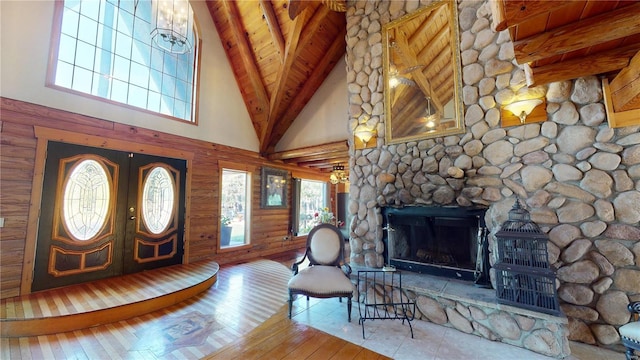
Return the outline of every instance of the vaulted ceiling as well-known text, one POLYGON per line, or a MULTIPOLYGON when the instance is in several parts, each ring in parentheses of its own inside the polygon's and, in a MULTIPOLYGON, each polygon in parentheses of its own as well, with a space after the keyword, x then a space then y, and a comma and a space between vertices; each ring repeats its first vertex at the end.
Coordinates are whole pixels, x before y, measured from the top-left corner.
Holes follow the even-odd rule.
POLYGON ((261 154, 275 160, 290 161, 301 165, 330 171, 333 164, 348 162, 348 147, 346 142, 305 149, 305 159, 291 153, 273 154, 276 145, 345 52, 346 21, 345 16, 346 6, 344 1, 270 0, 236 1, 219 1, 207 0, 208 8, 219 34, 259 140, 261 154), (337 157, 332 157, 329 153, 339 149, 337 157), (313 155, 318 151, 325 154, 318 156, 313 155))
MULTIPOLYGON (((346 0, 254 0, 236 1, 206 0, 207 4, 233 71, 260 143, 260 153, 272 159, 327 171, 335 164, 348 162, 347 140, 277 153, 273 152, 276 145, 345 52, 346 18, 346 0)), ((525 66, 529 86, 539 85, 591 75, 605 75, 611 82, 613 102, 617 111, 640 110, 640 1, 594 0, 555 1, 541 0, 497 0, 490 2, 494 28, 499 31, 508 29, 513 41, 516 60, 525 66)))

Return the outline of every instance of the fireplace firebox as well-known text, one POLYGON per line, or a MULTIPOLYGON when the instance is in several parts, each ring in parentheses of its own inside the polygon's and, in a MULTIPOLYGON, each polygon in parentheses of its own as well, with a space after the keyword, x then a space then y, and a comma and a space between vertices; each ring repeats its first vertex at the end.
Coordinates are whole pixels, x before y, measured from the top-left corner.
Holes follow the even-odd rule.
POLYGON ((386 263, 399 269, 465 280, 476 281, 476 284, 484 286, 488 284, 488 275, 487 232, 484 220, 486 208, 474 207, 410 206, 403 207, 382 207, 385 234, 384 238, 386 263))

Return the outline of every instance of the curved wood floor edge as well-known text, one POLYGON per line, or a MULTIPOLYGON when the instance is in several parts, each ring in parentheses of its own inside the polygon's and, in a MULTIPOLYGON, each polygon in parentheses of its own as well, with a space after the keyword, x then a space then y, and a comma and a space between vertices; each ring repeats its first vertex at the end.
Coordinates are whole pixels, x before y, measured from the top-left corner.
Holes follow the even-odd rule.
POLYGON ((115 322, 146 314, 179 303, 203 292, 216 283, 219 265, 210 259, 190 264, 176 265, 102 280, 39 292, 23 296, 0 300, 0 337, 7 338, 45 335, 82 329, 98 325, 115 322))

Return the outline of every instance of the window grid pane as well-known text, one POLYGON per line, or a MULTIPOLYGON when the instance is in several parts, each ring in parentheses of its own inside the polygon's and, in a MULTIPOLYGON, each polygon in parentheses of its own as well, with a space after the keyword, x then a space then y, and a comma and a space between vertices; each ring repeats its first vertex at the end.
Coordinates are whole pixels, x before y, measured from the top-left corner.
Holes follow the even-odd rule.
MULTIPOLYGON (((194 51, 184 54, 171 54, 155 47, 150 37, 151 27, 151 1, 117 0, 65 0, 58 49, 58 59, 54 77, 56 85, 194 122, 193 105, 195 55, 194 51)), ((195 39, 191 43, 198 43, 195 39)))

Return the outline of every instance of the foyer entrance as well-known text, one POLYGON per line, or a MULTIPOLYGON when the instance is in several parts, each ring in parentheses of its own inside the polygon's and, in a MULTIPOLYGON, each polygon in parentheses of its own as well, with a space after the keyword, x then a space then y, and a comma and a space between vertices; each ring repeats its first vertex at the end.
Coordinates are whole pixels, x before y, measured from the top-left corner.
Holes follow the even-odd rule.
POLYGON ((186 160, 177 159, 55 142, 49 142, 45 167, 32 290, 36 291, 152 269, 182 263, 183 248, 186 160))

